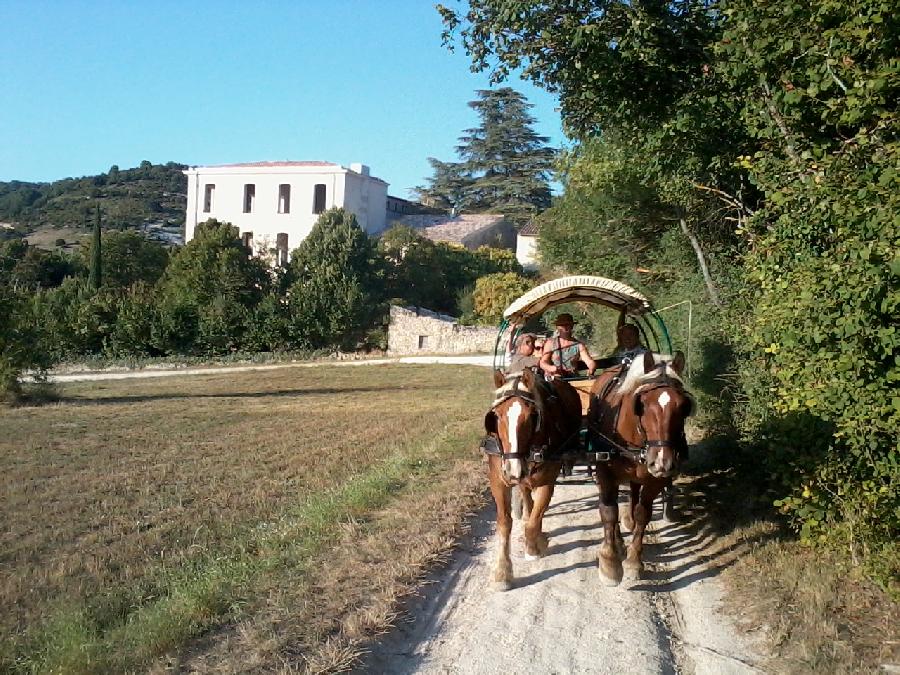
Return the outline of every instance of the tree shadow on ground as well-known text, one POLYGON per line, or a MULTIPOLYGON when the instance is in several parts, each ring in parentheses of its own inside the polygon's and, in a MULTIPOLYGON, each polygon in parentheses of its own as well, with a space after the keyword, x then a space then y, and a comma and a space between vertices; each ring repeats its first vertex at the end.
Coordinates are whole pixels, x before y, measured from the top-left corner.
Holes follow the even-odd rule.
POLYGON ((57 403, 79 406, 88 406, 136 403, 161 400, 220 399, 243 399, 250 398, 254 399, 332 395, 364 393, 381 393, 389 391, 399 391, 407 388, 401 386, 381 386, 377 387, 332 387, 301 389, 284 389, 261 391, 238 392, 194 393, 170 392, 155 394, 143 394, 131 396, 87 397, 78 396, 62 397, 57 403))

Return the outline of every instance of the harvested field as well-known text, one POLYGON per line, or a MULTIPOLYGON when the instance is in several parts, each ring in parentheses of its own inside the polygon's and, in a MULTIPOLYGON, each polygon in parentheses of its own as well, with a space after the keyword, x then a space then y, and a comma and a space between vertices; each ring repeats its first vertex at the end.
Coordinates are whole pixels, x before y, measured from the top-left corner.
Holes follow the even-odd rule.
POLYGON ((327 670, 352 657, 357 645, 389 623, 393 603, 428 563, 447 549, 466 512, 480 503, 483 478, 475 446, 489 389, 484 368, 391 365, 346 369, 299 369, 66 385, 59 402, 41 407, 0 409, 0 549, 3 646, 0 663, 9 670, 87 672, 182 666, 219 672, 283 666, 327 670))

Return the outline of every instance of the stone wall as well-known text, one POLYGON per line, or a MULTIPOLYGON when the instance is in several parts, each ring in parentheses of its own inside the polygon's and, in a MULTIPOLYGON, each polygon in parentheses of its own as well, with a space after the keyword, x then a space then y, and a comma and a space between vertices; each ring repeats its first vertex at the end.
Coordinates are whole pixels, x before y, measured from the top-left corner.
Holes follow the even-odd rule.
POLYGON ((388 355, 493 353, 497 332, 494 328, 463 326, 453 317, 436 313, 422 308, 390 306, 390 323, 388 329, 388 355))

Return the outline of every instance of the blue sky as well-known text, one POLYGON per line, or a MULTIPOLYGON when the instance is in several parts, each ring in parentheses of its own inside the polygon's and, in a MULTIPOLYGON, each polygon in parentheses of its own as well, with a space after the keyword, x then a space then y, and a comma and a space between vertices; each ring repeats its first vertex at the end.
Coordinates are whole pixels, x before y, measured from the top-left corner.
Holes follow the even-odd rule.
MULTIPOLYGON (((292 2, 185 2, 0 0, 0 20, 4 37, 0 53, 0 180, 45 181, 104 172, 114 163, 124 170, 143 161, 207 164, 271 160, 327 160, 346 165, 358 161, 371 165, 373 174, 391 183, 390 193, 404 197, 430 173, 426 157, 453 160, 459 133, 478 122, 467 105, 476 89, 488 87, 487 75, 470 73, 468 57, 458 49, 452 54, 442 46, 440 18, 429 0, 296 0, 292 2)), ((555 97, 516 79, 509 83, 535 104, 536 129, 557 148, 564 143, 555 97)))

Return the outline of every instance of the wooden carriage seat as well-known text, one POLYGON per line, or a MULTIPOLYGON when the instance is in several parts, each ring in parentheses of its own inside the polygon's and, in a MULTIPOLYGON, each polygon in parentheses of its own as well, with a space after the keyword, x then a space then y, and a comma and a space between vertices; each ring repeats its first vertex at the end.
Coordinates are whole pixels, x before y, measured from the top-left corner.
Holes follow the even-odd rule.
POLYGON ((573 386, 578 392, 582 406, 582 416, 586 415, 588 411, 590 403, 590 392, 596 377, 586 377, 584 378, 580 378, 568 380, 569 384, 573 386))

